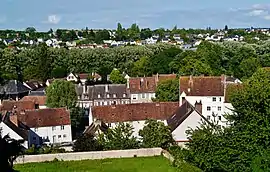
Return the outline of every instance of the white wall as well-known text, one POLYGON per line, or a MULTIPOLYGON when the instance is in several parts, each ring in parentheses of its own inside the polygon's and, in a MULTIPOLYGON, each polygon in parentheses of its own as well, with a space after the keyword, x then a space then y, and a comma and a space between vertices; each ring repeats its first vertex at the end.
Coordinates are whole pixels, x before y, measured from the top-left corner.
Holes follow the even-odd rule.
POLYGON ((145 103, 152 102, 152 98, 155 98, 155 93, 138 93, 134 94, 131 94, 131 103, 145 103))
MULTIPOLYGON (((9 135, 10 138, 17 140, 24 140, 23 138, 7 126, 5 123, 1 122, 0 125, 0 129, 2 130, 1 132, 2 136, 9 135)), ((25 141, 23 144, 24 147, 27 148, 28 148, 28 141, 25 141)))
POLYGON ((186 135, 186 130, 188 130, 190 128, 194 129, 199 126, 202 121, 202 119, 200 115, 195 111, 193 111, 187 118, 187 119, 182 122, 172 133, 173 137, 175 141, 188 141, 187 134, 186 135))
MULTIPOLYGON (((32 128, 30 129, 40 137, 43 139, 49 139, 49 143, 54 143, 71 142, 72 140, 71 125, 64 125, 64 129, 62 130, 61 131, 61 126, 49 127, 42 127, 36 128, 32 128), (53 139, 54 137, 55 135, 55 139, 53 139)), ((31 143, 34 143, 35 141, 34 137, 36 137, 37 136, 32 136, 31 139, 31 143)), ((36 138, 37 141, 40 138, 36 138)))

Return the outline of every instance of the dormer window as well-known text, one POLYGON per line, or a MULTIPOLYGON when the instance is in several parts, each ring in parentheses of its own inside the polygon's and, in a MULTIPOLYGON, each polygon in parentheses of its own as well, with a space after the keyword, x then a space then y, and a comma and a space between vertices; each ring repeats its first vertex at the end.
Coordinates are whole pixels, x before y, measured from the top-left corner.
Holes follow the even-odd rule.
POLYGON ((102 97, 100 96, 102 95, 98 94, 98 98, 102 97))
POLYGON ((116 98, 116 94, 113 94, 113 98, 116 98))
POLYGON ((125 92, 123 95, 124 99, 126 96, 125 92))
POLYGON ((110 98, 110 96, 111 95, 107 94, 107 98, 110 98))

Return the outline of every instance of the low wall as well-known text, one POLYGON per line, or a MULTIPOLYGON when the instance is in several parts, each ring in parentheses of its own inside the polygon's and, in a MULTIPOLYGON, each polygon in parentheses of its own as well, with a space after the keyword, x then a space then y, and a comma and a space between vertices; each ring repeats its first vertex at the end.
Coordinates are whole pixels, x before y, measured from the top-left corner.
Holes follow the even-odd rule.
POLYGON ((161 148, 149 148, 147 149, 142 149, 122 150, 104 151, 84 152, 69 153, 51 154, 31 155, 27 155, 17 158, 15 163, 13 164, 18 164, 34 162, 38 162, 53 161, 56 157, 58 160, 69 161, 97 159, 116 158, 125 158, 137 156, 138 157, 142 157, 159 156, 163 153, 161 148))

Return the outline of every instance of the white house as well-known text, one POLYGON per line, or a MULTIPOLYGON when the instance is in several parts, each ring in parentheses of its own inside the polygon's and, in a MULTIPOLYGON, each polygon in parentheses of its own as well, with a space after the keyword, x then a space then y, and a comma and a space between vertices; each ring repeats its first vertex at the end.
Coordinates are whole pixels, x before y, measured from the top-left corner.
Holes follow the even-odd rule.
POLYGON ((66 80, 67 78, 67 81, 81 82, 84 86, 86 82, 89 77, 91 77, 95 80, 99 80, 100 81, 102 79, 100 75, 96 73, 92 72, 91 74, 85 73, 77 74, 71 73, 67 76, 66 80))
POLYGON ((228 77, 224 75, 219 77, 209 76, 198 76, 180 77, 179 81, 180 91, 180 106, 186 101, 190 102, 194 107, 196 102, 202 102, 202 114, 207 120, 211 120, 218 121, 220 125, 226 125, 226 120, 223 115, 227 112, 230 112, 231 105, 225 103, 225 97, 226 85, 234 83, 242 83, 237 79, 232 77, 228 77))

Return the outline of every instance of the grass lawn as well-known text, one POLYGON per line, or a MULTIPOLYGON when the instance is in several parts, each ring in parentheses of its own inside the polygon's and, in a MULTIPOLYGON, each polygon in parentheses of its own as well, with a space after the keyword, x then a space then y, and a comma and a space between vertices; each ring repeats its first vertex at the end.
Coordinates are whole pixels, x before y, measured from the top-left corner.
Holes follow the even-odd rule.
POLYGON ((25 164, 15 165, 15 169, 21 172, 175 172, 178 170, 170 165, 170 161, 165 158, 161 156, 157 156, 155 157, 142 157, 130 158, 114 159, 94 160, 72 161, 45 162, 43 163, 31 163, 25 164))

